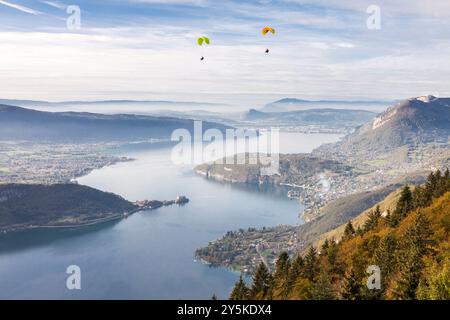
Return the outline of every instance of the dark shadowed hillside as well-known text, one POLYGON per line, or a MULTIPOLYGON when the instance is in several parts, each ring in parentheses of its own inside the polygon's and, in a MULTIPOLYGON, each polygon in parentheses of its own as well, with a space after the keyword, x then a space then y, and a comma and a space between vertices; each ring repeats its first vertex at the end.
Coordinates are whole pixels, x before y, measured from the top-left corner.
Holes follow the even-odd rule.
POLYGON ((92 188, 75 184, 33 185, 8 184, 6 185, 0 185, 0 231, 4 230, 8 231, 25 229, 40 226, 65 226, 85 224, 106 219, 123 216, 124 213, 136 210, 137 206, 117 195, 100 191, 92 188))
MULTIPOLYGON (((187 129, 192 132, 194 126, 192 120, 166 117, 158 117, 120 114, 116 115, 105 115, 101 114, 68 112, 58 113, 44 112, 12 106, 0 105, 0 135, 2 140, 58 141, 119 141, 148 140, 154 138, 165 139, 170 138, 172 131, 179 128, 187 129)), ((203 122, 203 129, 216 128, 222 130, 226 127, 222 125, 207 122, 203 122)))

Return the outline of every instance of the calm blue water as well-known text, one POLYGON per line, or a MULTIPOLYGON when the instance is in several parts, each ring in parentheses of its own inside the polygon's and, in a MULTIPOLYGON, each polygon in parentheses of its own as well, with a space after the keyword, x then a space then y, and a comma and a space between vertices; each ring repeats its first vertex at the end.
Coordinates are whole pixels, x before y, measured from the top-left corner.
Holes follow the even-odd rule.
MULTIPOLYGON (((194 260, 194 250, 229 231, 242 228, 301 223, 297 215, 303 210, 297 202, 287 199, 284 194, 268 190, 257 190, 212 182, 193 174, 192 168, 175 166, 170 160, 170 149, 139 150, 135 151, 128 149, 125 154, 138 160, 133 162, 123 163, 98 170, 78 180, 82 184, 118 194, 130 200, 148 199, 169 200, 179 195, 187 195, 191 201, 184 207, 167 207, 153 211, 141 212, 119 222, 75 231, 33 231, 0 237, 0 299, 20 299, 24 298, 101 299, 209 299, 214 293, 220 298, 226 298, 239 275, 222 268, 212 268, 194 260), (70 265, 78 265, 81 269, 81 291, 66 290, 66 268, 70 265)), ((290 142, 282 146, 282 152, 307 152, 320 143, 338 140, 338 135, 299 135, 288 137, 290 142)))

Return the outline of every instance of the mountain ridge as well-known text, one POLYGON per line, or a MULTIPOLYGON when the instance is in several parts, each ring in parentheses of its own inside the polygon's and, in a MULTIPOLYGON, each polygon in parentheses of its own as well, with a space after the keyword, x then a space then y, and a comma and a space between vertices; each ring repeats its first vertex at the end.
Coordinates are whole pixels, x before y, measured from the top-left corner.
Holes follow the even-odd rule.
POLYGON ((303 110, 318 108, 324 108, 331 107, 341 109, 349 105, 354 106, 359 106, 370 107, 370 109, 385 109, 385 106, 391 104, 391 101, 365 100, 309 100, 293 98, 284 98, 279 100, 271 102, 263 106, 259 111, 268 112, 283 112, 303 110))
POLYGON ((410 145, 425 144, 431 142, 444 143, 448 143, 450 132, 450 98, 438 98, 431 96, 423 96, 407 99, 402 101, 389 108, 384 112, 377 116, 373 121, 361 126, 353 133, 345 137, 339 142, 333 145, 328 145, 324 147, 320 147, 316 150, 327 150, 333 152, 345 154, 352 153, 359 153, 363 152, 377 154, 389 152, 406 145, 410 145))
MULTIPOLYGON (((56 141, 127 141, 157 139, 170 139, 172 132, 178 128, 186 129, 192 132, 194 121, 190 119, 185 119, 127 114, 106 115, 106 114, 82 112, 48 112, 7 105, 0 105, 0 136, 3 140, 56 141)), ((225 131, 226 125, 209 122, 202 122, 203 129, 214 128, 225 131)))

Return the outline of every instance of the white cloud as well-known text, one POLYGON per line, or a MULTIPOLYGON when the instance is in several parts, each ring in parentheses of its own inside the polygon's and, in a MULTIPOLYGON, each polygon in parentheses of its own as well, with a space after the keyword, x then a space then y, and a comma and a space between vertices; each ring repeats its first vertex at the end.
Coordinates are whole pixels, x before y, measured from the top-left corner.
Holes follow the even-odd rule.
POLYGON ((335 43, 336 48, 337 47, 350 49, 355 48, 355 45, 353 43, 343 42, 338 42, 340 43, 335 43))
POLYGON ((190 5, 203 6, 207 4, 208 0, 128 0, 131 2, 139 3, 158 4, 166 4, 175 5, 175 4, 190 5))
POLYGON ((2 4, 11 8, 13 8, 22 12, 34 15, 37 15, 42 14, 42 13, 38 11, 21 5, 12 3, 7 1, 1 0, 0 0, 0 4, 2 4))
POLYGON ((318 6, 317 5, 330 9, 334 8, 354 11, 365 12, 368 6, 375 4, 381 8, 382 12, 392 16, 413 15, 424 17, 450 17, 450 0, 376 0, 378 1, 370 0, 357 0, 359 1, 351 0, 281 0, 287 3, 294 3, 318 6))
POLYGON ((59 9, 64 9, 68 6, 58 1, 41 1, 41 2, 46 4, 52 7, 59 9))
POLYGON ((6 84, 2 88, 2 95, 19 98, 63 100, 68 99, 105 99, 110 98, 204 100, 219 102, 242 103, 243 107, 285 96, 296 96, 308 98, 356 98, 392 99, 413 96, 427 91, 450 95, 447 80, 450 76, 450 67, 446 62, 450 47, 442 44, 438 52, 435 47, 424 48, 420 53, 404 55, 387 55, 374 58, 350 59, 339 62, 332 57, 340 42, 336 39, 321 43, 317 41, 316 46, 321 49, 328 46, 329 50, 311 50, 311 44, 307 42, 294 43, 287 47, 282 44, 273 43, 270 56, 264 54, 265 44, 251 43, 223 44, 219 41, 206 48, 197 47, 191 34, 186 34, 181 28, 159 26, 150 28, 124 28, 84 30, 84 34, 23 32, 0 32, 0 51, 4 54, 0 64, 0 82, 6 84), (203 63, 198 59, 203 55, 207 58, 203 63))
POLYGON ((384 19, 382 31, 369 31, 365 26, 365 12, 340 15, 333 11, 321 16, 321 12, 288 12, 282 7, 268 10, 254 5, 240 4, 233 6, 228 2, 221 2, 214 8, 224 15, 205 15, 205 20, 182 16, 176 19, 167 18, 133 20, 130 16, 121 17, 122 26, 115 28, 84 28, 78 33, 70 33, 65 29, 53 30, 42 28, 27 32, 0 32, 0 51, 3 57, 0 61, 2 97, 58 100, 75 99, 136 99, 199 100, 245 103, 245 107, 288 96, 316 99, 326 98, 337 99, 394 99, 418 95, 427 92, 449 94, 450 67, 446 61, 450 53, 450 29, 438 27, 449 23, 444 19, 384 19), (266 23, 277 28, 276 37, 261 37, 260 28, 266 23), (212 42, 210 46, 201 48, 196 45, 196 37, 202 34, 209 36, 212 42), (264 54, 266 48, 270 48, 270 55, 264 54), (201 56, 206 56, 204 62, 199 61, 201 56))

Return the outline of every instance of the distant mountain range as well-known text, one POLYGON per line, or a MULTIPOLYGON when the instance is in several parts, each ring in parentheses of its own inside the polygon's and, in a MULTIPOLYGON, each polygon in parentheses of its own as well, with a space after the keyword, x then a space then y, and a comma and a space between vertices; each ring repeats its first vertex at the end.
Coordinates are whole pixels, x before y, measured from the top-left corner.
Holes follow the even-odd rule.
POLYGON ((315 101, 298 99, 294 98, 286 98, 267 104, 259 110, 265 112, 284 112, 311 109, 331 108, 336 109, 361 109, 375 111, 380 111, 386 109, 386 107, 392 103, 391 101, 375 101, 353 100, 346 101, 344 100, 317 100, 315 101))
POLYGON ((244 115, 243 120, 249 122, 253 122, 262 125, 282 126, 307 125, 324 125, 330 127, 348 127, 353 128, 361 125, 369 121, 375 117, 376 113, 368 111, 362 110, 334 109, 313 109, 297 111, 279 112, 264 112, 253 109, 251 109, 244 115))
POLYGON ((0 104, 7 105, 11 105, 25 107, 52 106, 60 106, 83 105, 148 105, 176 105, 199 106, 224 106, 224 104, 209 103, 190 101, 176 101, 154 100, 109 100, 87 101, 65 101, 55 102, 35 100, 0 99, 0 104))
MULTIPOLYGON (((72 141, 76 142, 95 141, 130 141, 156 139, 169 139, 174 130, 179 128, 186 129, 192 132, 193 128, 193 120, 167 117, 158 117, 122 114, 114 115, 108 115, 92 113, 64 112, 59 113, 38 111, 9 105, 0 105, 0 139, 5 140, 54 141, 72 141)), ((225 130, 226 126, 209 122, 203 122, 203 129, 214 128, 225 130)))
POLYGON ((448 144, 450 135, 450 98, 437 98, 433 96, 425 96, 401 101, 378 116, 372 121, 362 126, 352 134, 347 136, 341 141, 331 146, 326 146, 323 148, 330 148, 342 154, 369 153, 373 154, 389 152, 402 146, 423 144, 431 142, 448 144))

